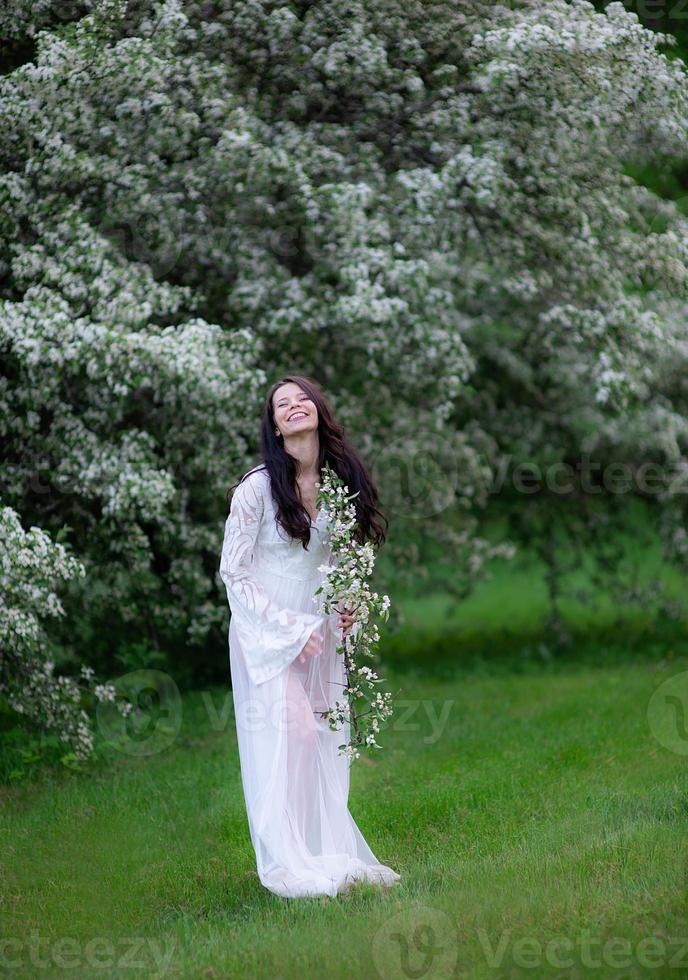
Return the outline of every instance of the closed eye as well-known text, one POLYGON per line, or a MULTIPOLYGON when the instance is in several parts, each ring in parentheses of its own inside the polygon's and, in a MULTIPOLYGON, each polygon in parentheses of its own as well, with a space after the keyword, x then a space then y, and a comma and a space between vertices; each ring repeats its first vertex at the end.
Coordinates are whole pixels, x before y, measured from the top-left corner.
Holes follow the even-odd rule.
MULTIPOLYGON (((288 404, 288 399, 280 399, 275 407, 282 407, 288 404)), ((304 394, 300 394, 302 395, 298 396, 299 401, 307 400, 311 401, 310 396, 304 394)))

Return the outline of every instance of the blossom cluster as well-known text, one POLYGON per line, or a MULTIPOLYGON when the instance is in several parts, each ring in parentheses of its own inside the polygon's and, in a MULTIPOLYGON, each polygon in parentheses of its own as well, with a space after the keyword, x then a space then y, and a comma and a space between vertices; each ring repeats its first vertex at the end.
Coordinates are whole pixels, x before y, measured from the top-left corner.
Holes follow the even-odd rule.
POLYGON ((129 701, 119 698, 113 684, 96 683, 94 669, 83 663, 77 677, 54 674, 55 663, 50 657, 43 623, 46 617, 63 616, 64 609, 55 589, 57 581, 68 582, 85 574, 84 566, 60 544, 36 527, 24 530, 17 514, 12 508, 0 504, 0 690, 14 711, 43 732, 57 735, 69 748, 71 757, 78 762, 86 761, 93 753, 94 737, 91 716, 83 707, 84 701, 112 701, 125 717, 133 708, 129 701))

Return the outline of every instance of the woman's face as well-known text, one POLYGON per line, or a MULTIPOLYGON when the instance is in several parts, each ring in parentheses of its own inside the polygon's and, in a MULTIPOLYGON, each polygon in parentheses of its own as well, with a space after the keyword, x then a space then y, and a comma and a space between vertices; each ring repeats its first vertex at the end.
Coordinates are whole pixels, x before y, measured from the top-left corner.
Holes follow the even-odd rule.
POLYGON ((274 391, 272 405, 276 426, 284 437, 307 431, 316 431, 318 427, 318 414, 316 405, 304 390, 297 384, 293 382, 287 382, 274 391))

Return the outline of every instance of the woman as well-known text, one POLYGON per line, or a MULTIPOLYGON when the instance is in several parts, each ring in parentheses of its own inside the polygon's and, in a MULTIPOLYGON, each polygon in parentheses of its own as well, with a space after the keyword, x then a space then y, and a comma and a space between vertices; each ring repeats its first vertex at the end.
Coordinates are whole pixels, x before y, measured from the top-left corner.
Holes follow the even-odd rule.
POLYGON ((358 880, 392 886, 401 876, 376 860, 348 810, 349 760, 337 750, 350 733, 331 730, 319 713, 333 706, 346 681, 342 656, 336 653, 339 630, 348 634, 354 622, 351 609, 323 615, 315 591, 324 578, 319 567, 332 561, 325 520, 316 507, 317 483, 326 460, 357 496, 358 537, 379 544, 385 539, 375 488, 359 457, 347 441, 316 383, 300 375, 276 381, 267 395, 261 433, 263 464, 246 473, 235 489, 226 523, 220 570, 232 612, 229 633, 230 664, 243 789, 260 880, 272 893, 289 898, 338 894, 358 880))

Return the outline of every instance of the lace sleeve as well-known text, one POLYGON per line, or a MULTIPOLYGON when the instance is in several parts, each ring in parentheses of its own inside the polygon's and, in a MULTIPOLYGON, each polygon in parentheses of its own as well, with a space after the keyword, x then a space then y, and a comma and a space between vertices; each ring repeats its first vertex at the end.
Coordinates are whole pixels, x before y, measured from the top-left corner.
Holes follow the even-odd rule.
POLYGON ((273 602, 252 572, 253 551, 264 512, 263 485, 259 474, 254 474, 245 478, 235 490, 226 522, 219 573, 226 587, 229 606, 250 677, 257 685, 273 678, 299 654, 314 629, 323 627, 323 616, 279 607, 273 602))

